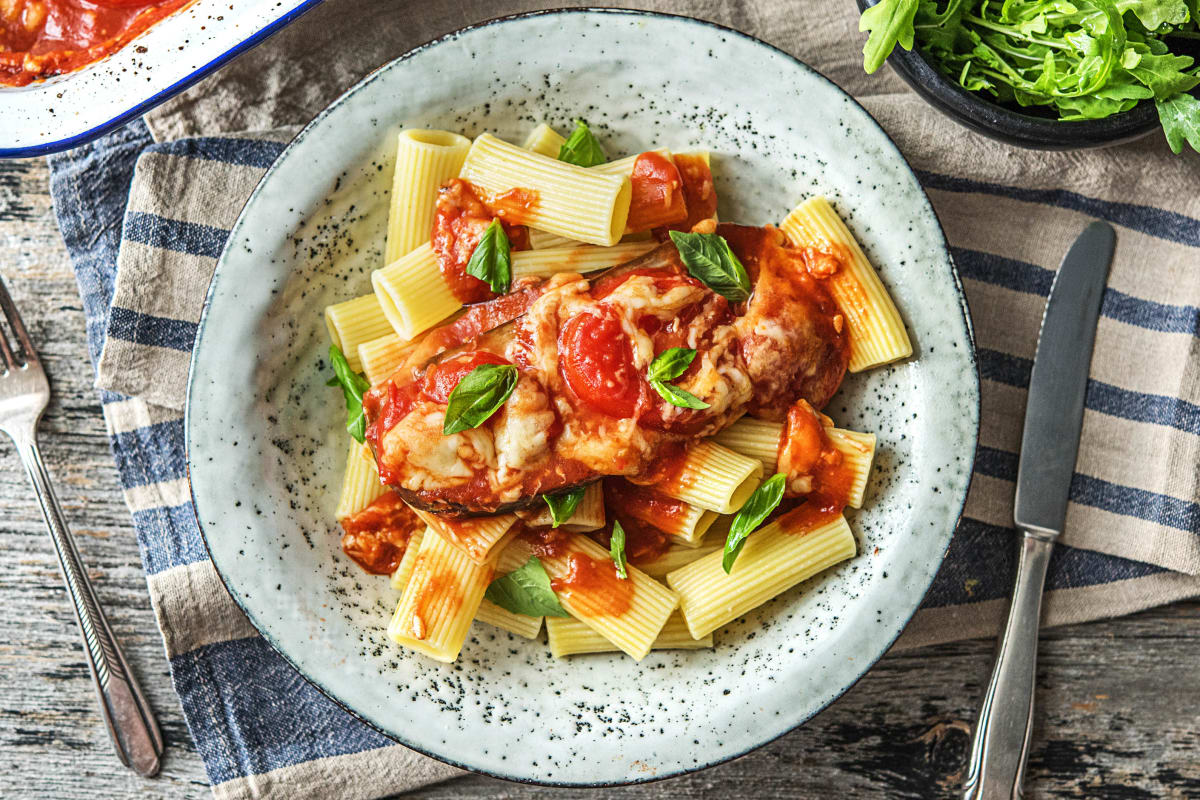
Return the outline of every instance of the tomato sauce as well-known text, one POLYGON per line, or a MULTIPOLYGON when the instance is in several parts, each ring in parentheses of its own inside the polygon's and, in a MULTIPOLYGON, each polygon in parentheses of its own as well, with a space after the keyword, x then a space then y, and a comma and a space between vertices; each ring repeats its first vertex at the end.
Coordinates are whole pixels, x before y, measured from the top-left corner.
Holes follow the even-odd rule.
POLYGON ((559 367, 564 381, 577 398, 602 414, 623 419, 634 416, 644 389, 641 377, 634 365, 632 347, 617 315, 601 304, 601 314, 583 313, 570 318, 563 326, 559 338, 559 367))
POLYGON ((1 0, 0 5, 0 85, 19 86, 79 69, 120 49, 155 23, 190 4, 191 0, 1 0))
POLYGON ((620 523, 625 534, 625 551, 627 562, 636 565, 651 563, 663 555, 671 547, 672 540, 666 533, 633 517, 620 508, 608 508, 611 518, 605 527, 588 535, 607 549, 611 546, 611 538, 614 520, 620 523))
POLYGON ((689 231, 700 221, 706 219, 715 219, 717 211, 717 196, 709 164, 703 157, 691 154, 674 154, 673 159, 682 181, 682 188, 687 210, 687 219, 681 224, 673 227, 678 230, 689 231))
POLYGON ((477 368, 484 365, 504 365, 508 363, 505 359, 492 353, 484 351, 472 351, 457 355, 452 358, 429 367, 421 382, 420 394, 422 398, 433 402, 448 403, 450 395, 461 380, 477 368))
POLYGON ((343 528, 342 545, 343 551, 370 574, 391 574, 398 566, 412 534, 423 525, 412 510, 405 504, 396 492, 389 491, 378 498, 366 508, 342 520, 341 524, 343 528))
POLYGON ((486 282, 467 274, 466 269, 472 255, 487 227, 495 220, 500 220, 513 251, 529 250, 528 230, 519 223, 537 206, 536 193, 529 190, 515 189, 488 201, 480 197, 473 186, 465 180, 454 178, 441 187, 436 204, 431 241, 442 275, 455 297, 465 304, 481 302, 496 297, 486 282))
POLYGON ((654 228, 687 221, 689 214, 680 173, 673 161, 659 153, 652 151, 640 154, 635 161, 631 176, 631 202, 625 233, 648 231, 654 228))
POLYGON ((688 513, 688 507, 686 503, 655 492, 649 486, 640 486, 621 478, 609 478, 602 481, 606 508, 615 513, 619 512, 623 524, 629 518, 661 530, 672 530, 688 513))
POLYGON ((792 495, 803 495, 803 502, 780 518, 786 520, 785 529, 802 530, 832 519, 846 509, 856 476, 845 462, 843 455, 832 443, 821 418, 805 401, 801 400, 789 410, 784 433, 781 439, 778 460, 779 469, 788 476, 788 492, 792 495))
POLYGON ((441 571, 429 577, 414 575, 414 580, 420 580, 420 589, 415 599, 408 633, 418 640, 423 640, 427 637, 429 625, 436 611, 441 618, 446 618, 461 605, 463 599, 458 589, 458 578, 453 572, 441 571), (440 601, 435 608, 434 601, 440 601))
POLYGON ((551 587, 556 594, 569 602, 574 596, 579 595, 578 606, 587 613, 615 617, 620 616, 631 608, 634 591, 633 580, 620 578, 617 574, 615 564, 609 559, 596 559, 584 553, 574 552, 567 557, 567 574, 551 580, 551 587))

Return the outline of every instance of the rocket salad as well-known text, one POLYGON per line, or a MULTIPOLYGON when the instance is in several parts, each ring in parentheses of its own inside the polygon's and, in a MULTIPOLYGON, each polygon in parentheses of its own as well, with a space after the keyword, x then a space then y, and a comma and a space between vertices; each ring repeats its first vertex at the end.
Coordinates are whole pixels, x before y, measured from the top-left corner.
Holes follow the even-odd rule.
POLYGON ((936 68, 969 90, 987 93, 1004 103, 1051 107, 1062 120, 1098 119, 1131 109, 1140 101, 1155 101, 1166 138, 1175 153, 1181 152, 1185 141, 1200 152, 1200 99, 1187 93, 1200 84, 1200 70, 1191 54, 1200 48, 1199 0, 881 0, 862 14, 859 30, 871 32, 864 49, 864 67, 869 74, 880 67, 897 44, 909 51, 915 45, 936 68))

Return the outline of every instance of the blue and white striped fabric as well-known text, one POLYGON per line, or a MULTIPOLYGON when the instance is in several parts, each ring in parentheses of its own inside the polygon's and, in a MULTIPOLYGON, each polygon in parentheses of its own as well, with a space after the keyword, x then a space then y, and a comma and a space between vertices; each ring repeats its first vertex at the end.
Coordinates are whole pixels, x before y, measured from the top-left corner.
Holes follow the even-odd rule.
MULTIPOLYGON (((1054 555, 1047 586, 1046 623, 1053 625, 1117 615, 1200 593, 1200 311, 1200 167, 1169 159, 1160 148, 1128 148, 1083 156, 1020 153, 984 142, 929 114, 913 97, 888 95, 865 101, 917 166, 954 247, 976 324, 984 391, 983 423, 973 488, 947 560, 899 647, 994 634, 1003 615, 1015 561, 1010 510, 1024 400, 1042 307, 1060 256, 1090 217, 1106 218, 1119 228, 1119 249, 1104 303, 1088 394, 1082 446, 1065 539, 1054 555), (1162 177, 1169 166, 1185 176, 1178 184, 1162 177)), ((52 161, 55 208, 79 278, 113 451, 135 527, 180 701, 218 798, 289 797, 302 785, 309 796, 375 797, 456 773, 392 744, 311 689, 258 637, 225 594, 205 552, 188 499, 181 413, 187 362, 209 276, 232 222, 257 179, 282 148, 280 136, 191 139, 153 145, 143 126, 135 125, 52 161)))

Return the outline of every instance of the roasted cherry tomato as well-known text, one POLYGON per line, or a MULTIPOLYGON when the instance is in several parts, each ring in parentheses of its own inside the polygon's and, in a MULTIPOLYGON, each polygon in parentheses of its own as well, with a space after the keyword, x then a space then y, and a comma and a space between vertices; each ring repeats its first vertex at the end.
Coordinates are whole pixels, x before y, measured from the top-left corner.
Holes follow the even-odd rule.
POLYGON ((473 351, 456 356, 444 362, 433 365, 428 368, 423 380, 421 395, 425 399, 446 404, 453 390, 463 378, 476 368, 485 364, 494 364, 501 365, 510 363, 503 358, 487 351, 473 351))
POLYGON ((563 327, 559 340, 560 370, 565 381, 578 398, 599 412, 618 418, 632 417, 636 410, 642 390, 641 380, 633 364, 632 347, 616 315, 609 310, 599 314, 585 313, 570 318, 563 327))

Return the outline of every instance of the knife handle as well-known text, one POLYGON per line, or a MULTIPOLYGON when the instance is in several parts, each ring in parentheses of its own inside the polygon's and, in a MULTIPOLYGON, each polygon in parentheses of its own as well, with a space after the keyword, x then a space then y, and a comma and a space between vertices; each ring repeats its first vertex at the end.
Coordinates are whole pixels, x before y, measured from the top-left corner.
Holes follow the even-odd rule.
POLYGON ((1022 535, 1013 596, 1006 625, 998 644, 995 665, 982 705, 974 736, 964 791, 965 800, 1018 800, 1023 797, 1022 786, 1032 731, 1037 646, 1042 596, 1050 555, 1057 535, 1025 530, 1022 535))

